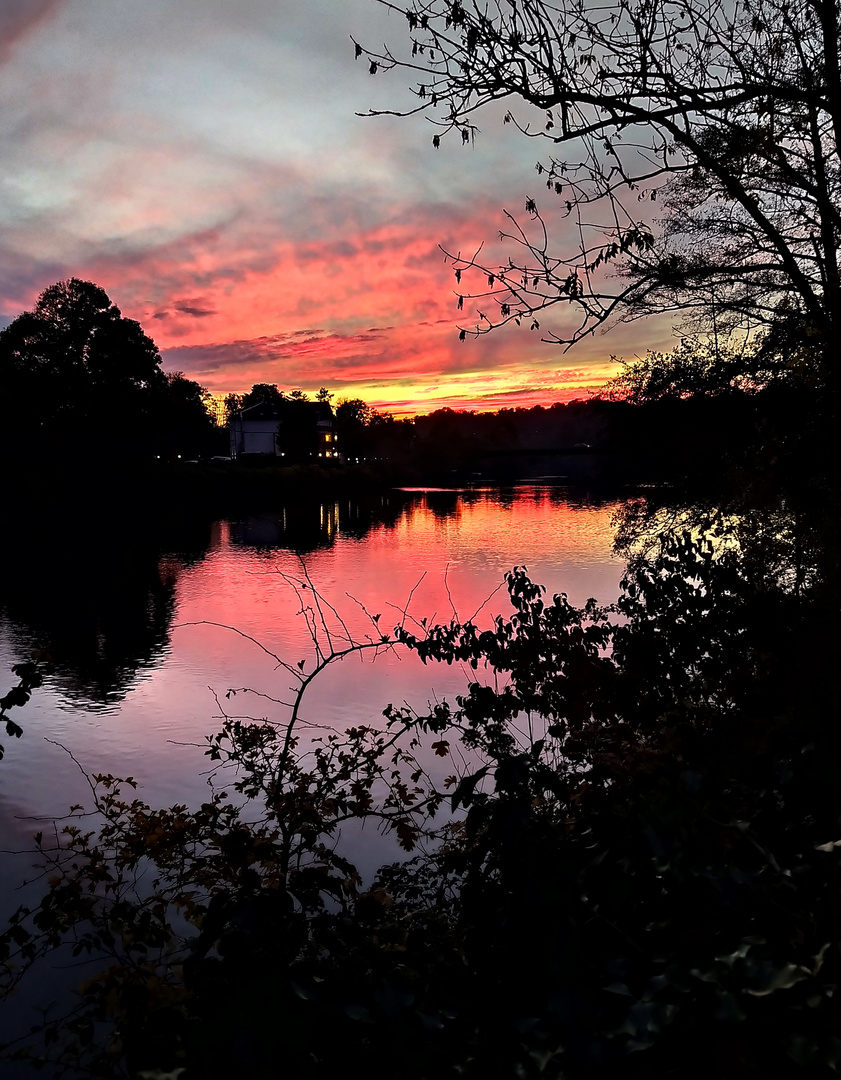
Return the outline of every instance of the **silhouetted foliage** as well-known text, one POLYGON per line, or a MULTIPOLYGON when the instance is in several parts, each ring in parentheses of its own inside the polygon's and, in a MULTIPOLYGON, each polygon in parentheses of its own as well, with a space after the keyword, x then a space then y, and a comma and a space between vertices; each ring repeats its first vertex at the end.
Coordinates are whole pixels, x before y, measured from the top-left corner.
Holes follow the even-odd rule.
MULTIPOLYGON (((39 657, 34 660, 23 662, 12 666, 12 673, 18 677, 18 682, 7 691, 0 699, 0 725, 4 725, 6 733, 9 737, 20 738, 24 730, 9 715, 9 710, 23 706, 29 701, 32 691, 42 685, 45 666, 43 659, 39 657)), ((0 760, 4 755, 4 747, 0 743, 0 760)))
POLYGON ((737 392, 756 393, 775 383, 797 384, 797 372, 780 357, 767 348, 761 349, 744 341, 739 346, 685 337, 672 352, 666 354, 650 351, 642 358, 622 362, 623 370, 602 388, 601 394, 612 399, 628 401, 637 405, 670 399, 685 399, 695 397, 717 397, 737 392))
POLYGON ((224 415, 225 423, 229 424, 234 414, 240 411, 243 407, 244 395, 233 393, 228 393, 224 399, 224 415))
POLYGON ((89 282, 72 279, 56 284, 42 293, 32 312, 22 314, 0 333, 0 384, 7 407, 3 417, 11 432, 8 444, 13 456, 42 456, 79 451, 89 455, 117 453, 130 454, 149 449, 148 429, 156 391, 165 384, 157 348, 136 322, 124 318, 103 290, 89 282))
POLYGON ((258 383, 252 386, 251 390, 239 398, 240 403, 239 408, 243 409, 259 404, 264 404, 277 406, 288 397, 284 391, 279 390, 276 384, 258 383))
POLYGON ((165 375, 160 368, 161 359, 156 346, 135 321, 124 317, 102 288, 75 278, 52 285, 41 294, 33 310, 19 316, 0 333, 0 392, 6 405, 3 422, 6 429, 6 462, 63 462, 74 454, 91 463, 120 464, 162 456, 189 456, 219 451, 218 434, 204 402, 207 391, 181 374, 165 375))
POLYGON ((335 411, 336 417, 351 422, 363 425, 369 423, 376 411, 373 407, 361 399, 348 399, 342 398, 337 404, 335 411))
POLYGON ((683 490, 670 496, 678 502, 687 495, 709 497, 720 503, 732 500, 735 505, 768 504, 783 495, 791 505, 825 499, 825 462, 834 452, 831 432, 835 429, 836 398, 815 380, 814 345, 805 337, 797 348, 782 325, 749 343, 686 338, 671 353, 648 352, 645 356, 623 364, 623 370, 602 389, 603 398, 614 407, 603 446, 610 452, 604 463, 604 475, 625 482, 666 482, 683 490))
POLYGON ((415 468, 414 453, 415 427, 413 421, 397 419, 391 414, 374 408, 360 399, 343 399, 338 402, 335 412, 337 435, 341 454, 348 463, 367 462, 387 473, 402 474, 415 468))
POLYGON ((227 432, 218 426, 211 415, 209 391, 198 383, 185 377, 182 371, 165 374, 165 384, 161 389, 156 411, 157 431, 155 435, 155 445, 158 453, 170 459, 193 459, 227 453, 229 448, 227 432))

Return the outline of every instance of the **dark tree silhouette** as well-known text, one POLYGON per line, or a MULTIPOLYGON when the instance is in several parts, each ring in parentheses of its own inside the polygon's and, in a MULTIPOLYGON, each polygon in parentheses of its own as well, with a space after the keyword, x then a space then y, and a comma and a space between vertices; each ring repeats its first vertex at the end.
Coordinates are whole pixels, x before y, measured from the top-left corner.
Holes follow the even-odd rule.
POLYGON ((56 283, 41 294, 33 310, 19 315, 0 335, 0 387, 6 407, 7 443, 12 459, 59 459, 70 450, 103 462, 158 457, 190 457, 224 451, 226 445, 208 410, 208 390, 179 372, 164 374, 157 346, 136 321, 124 317, 102 288, 76 278, 56 283))
POLYGON ((470 144, 478 134, 477 113, 494 101, 511 105, 504 118, 527 137, 548 144, 549 156, 536 167, 549 192, 551 210, 542 213, 533 197, 527 198, 525 225, 508 213, 513 254, 500 264, 486 260, 480 250, 472 257, 453 256, 456 279, 471 270, 484 275, 480 289, 464 288, 459 307, 469 298, 480 303, 478 322, 461 334, 480 334, 514 319, 539 330, 537 315, 548 309, 568 308, 556 329, 544 332, 547 341, 571 344, 609 321, 668 311, 695 318, 704 327, 761 327, 782 322, 812 336, 816 364, 824 380, 831 369, 841 313, 841 278, 839 274, 841 85, 838 0, 711 0, 649 0, 592 5, 584 2, 417 0, 404 6, 378 0, 408 21, 409 51, 355 49, 368 57, 371 73, 396 67, 416 74, 417 108, 435 124, 434 145, 451 133, 470 144), (568 253, 553 251, 547 222, 566 216, 580 242, 568 253))
POLYGON ((41 294, 33 310, 22 314, 0 333, 0 386, 11 436, 6 445, 13 455, 49 455, 76 449, 88 453, 108 454, 117 449, 121 455, 148 452, 150 421, 157 396, 167 387, 158 349, 137 322, 123 317, 102 288, 76 278, 56 283, 41 294))
POLYGON ((217 424, 210 413, 211 395, 207 389, 198 383, 185 377, 182 371, 166 374, 158 409, 158 430, 155 438, 159 451, 171 458, 189 458, 226 453, 228 448, 228 433, 217 424))
POLYGON ((369 426, 376 411, 361 399, 342 399, 336 407, 335 415, 340 447, 347 460, 353 462, 358 458, 367 456, 370 445, 370 435, 369 426))
POLYGON ((17 367, 26 374, 50 374, 66 380, 77 380, 81 386, 87 384, 95 389, 104 386, 144 389, 160 385, 163 379, 157 347, 136 321, 125 318, 103 289, 93 283, 74 278, 56 283, 41 294, 32 311, 23 313, 0 334, 4 367, 17 367))
POLYGON ((262 403, 276 406, 287 397, 284 392, 278 389, 277 384, 255 383, 249 392, 241 396, 239 408, 245 408, 262 403))
POLYGON ((260 404, 269 405, 277 409, 286 398, 285 392, 278 389, 277 384, 257 383, 246 393, 229 393, 224 397, 225 422, 228 426, 235 416, 244 409, 260 404))
POLYGON ((360 399, 341 399, 336 408, 335 413, 339 444, 342 453, 351 464, 363 461, 390 462, 401 471, 412 464, 412 448, 416 428, 412 421, 396 418, 390 413, 380 411, 360 399))

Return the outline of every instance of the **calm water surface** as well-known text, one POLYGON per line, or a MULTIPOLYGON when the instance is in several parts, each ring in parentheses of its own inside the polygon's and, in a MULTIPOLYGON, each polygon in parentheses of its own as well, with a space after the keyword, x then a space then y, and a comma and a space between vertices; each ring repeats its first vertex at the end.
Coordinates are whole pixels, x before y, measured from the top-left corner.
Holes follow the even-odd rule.
MULTIPOLYGON (((206 763, 200 743, 218 727, 218 701, 229 688, 251 688, 257 694, 236 696, 234 709, 241 714, 279 719, 284 715, 267 697, 283 698, 291 680, 256 643, 219 624, 235 628, 291 663, 311 660, 312 647, 289 576, 301 579, 303 564, 315 585, 359 635, 372 631, 360 605, 390 630, 411 596, 410 615, 448 621, 455 610, 463 620, 480 610, 479 621, 509 611, 502 576, 515 565, 526 564, 534 580, 580 604, 592 595, 605 604, 616 597, 623 564, 611 554, 614 506, 547 486, 533 485, 504 490, 396 492, 365 508, 343 501, 182 527, 163 542, 151 539, 141 522, 40 523, 6 556, 0 582, 0 693, 12 682, 8 666, 39 648, 51 649, 56 672, 17 717, 26 731, 20 741, 0 736, 7 753, 0 765, 0 823, 6 848, 17 846, 35 830, 34 817, 62 814, 72 802, 90 801, 86 781, 68 751, 86 771, 136 776, 142 797, 153 803, 197 802, 206 793, 206 763)), ((312 687, 306 719, 332 728, 379 720, 386 703, 407 701, 420 706, 437 696, 452 696, 464 687, 467 674, 455 668, 425 668, 415 657, 391 655, 367 663, 352 658, 337 665, 312 687)))

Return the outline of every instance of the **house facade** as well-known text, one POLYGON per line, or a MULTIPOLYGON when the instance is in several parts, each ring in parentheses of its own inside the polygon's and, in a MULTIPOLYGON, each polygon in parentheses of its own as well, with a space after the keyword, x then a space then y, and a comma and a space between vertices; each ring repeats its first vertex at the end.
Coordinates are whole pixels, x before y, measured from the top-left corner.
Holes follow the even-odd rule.
POLYGON ((244 409, 234 415, 229 424, 231 458, 237 459, 246 456, 272 456, 282 458, 289 462, 314 462, 320 459, 339 458, 333 410, 328 403, 291 399, 287 399, 275 404, 259 403, 244 409))

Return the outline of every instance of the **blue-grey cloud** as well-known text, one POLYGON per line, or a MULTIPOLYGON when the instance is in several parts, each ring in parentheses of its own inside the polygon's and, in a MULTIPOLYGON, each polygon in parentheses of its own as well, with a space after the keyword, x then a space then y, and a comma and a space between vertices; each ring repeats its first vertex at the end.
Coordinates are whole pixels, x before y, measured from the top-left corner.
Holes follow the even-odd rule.
POLYGON ((193 298, 181 298, 172 300, 171 309, 163 309, 155 312, 153 316, 156 320, 163 320, 180 315, 185 315, 192 318, 206 318, 216 314, 216 308, 212 303, 200 297, 193 298))
POLYGON ((7 61, 19 43, 41 23, 54 15, 63 4, 65 0, 6 0, 0 7, 0 65, 7 61))

